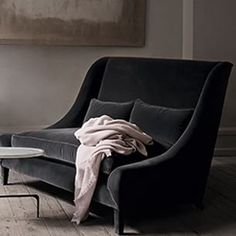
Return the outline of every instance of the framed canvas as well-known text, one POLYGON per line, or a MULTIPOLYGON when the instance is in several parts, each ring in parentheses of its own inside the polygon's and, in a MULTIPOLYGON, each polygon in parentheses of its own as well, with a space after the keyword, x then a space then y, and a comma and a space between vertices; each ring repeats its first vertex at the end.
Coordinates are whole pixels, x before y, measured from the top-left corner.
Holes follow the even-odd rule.
POLYGON ((64 45, 105 46, 143 46, 145 39, 145 22, 146 0, 0 0, 0 43, 5 44, 27 44, 64 45))

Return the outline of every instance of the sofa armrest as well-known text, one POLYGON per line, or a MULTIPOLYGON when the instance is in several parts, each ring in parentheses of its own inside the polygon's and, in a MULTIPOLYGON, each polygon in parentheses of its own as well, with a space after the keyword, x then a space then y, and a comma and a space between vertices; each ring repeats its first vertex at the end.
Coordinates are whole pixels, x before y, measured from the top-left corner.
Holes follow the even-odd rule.
MULTIPOLYGON (((169 149, 161 155, 139 162, 119 167, 112 172, 108 178, 107 187, 113 200, 117 207, 117 210, 121 208, 123 204, 129 202, 130 206, 133 203, 137 205, 139 201, 150 201, 149 197, 144 195, 152 194, 153 198, 160 196, 160 191, 164 190, 163 196, 166 196, 167 188, 169 188, 173 193, 179 187, 178 185, 186 186, 193 175, 195 174, 193 170, 201 165, 201 160, 197 157, 202 154, 204 149, 199 148, 205 141, 203 137, 201 140, 198 139, 202 124, 199 125, 199 119, 202 117, 199 115, 200 109, 196 109, 188 126, 177 142, 169 149), (127 200, 127 195, 128 197, 130 201, 127 200)), ((203 155, 200 159, 204 159, 203 155)))
POLYGON ((172 148, 166 152, 156 157, 151 158, 143 161, 123 166, 117 168, 112 172, 108 178, 107 186, 112 198, 118 209, 121 207, 124 202, 134 203, 137 201, 146 199, 148 202, 149 196, 145 197, 144 195, 148 195, 149 191, 154 197, 154 189, 158 189, 163 183, 167 184, 171 184, 171 179, 174 179, 173 183, 177 180, 178 176, 178 172, 176 165, 181 154, 181 152, 178 152, 174 146, 172 150, 172 148), (127 198, 130 198, 129 202, 127 198))
POLYGON ((225 62, 221 63, 217 63, 213 69, 209 72, 208 77, 200 95, 199 100, 195 108, 193 116, 186 129, 178 141, 166 152, 159 156, 133 164, 122 166, 114 170, 109 176, 107 184, 108 189, 118 209, 132 206, 136 207, 143 200, 145 203, 157 201, 157 199, 166 200, 170 199, 175 201, 181 200, 183 202, 191 201, 191 203, 198 203, 202 201, 204 194, 216 140, 225 94, 228 79, 232 66, 230 63, 225 62), (216 97, 218 98, 216 107, 216 97))

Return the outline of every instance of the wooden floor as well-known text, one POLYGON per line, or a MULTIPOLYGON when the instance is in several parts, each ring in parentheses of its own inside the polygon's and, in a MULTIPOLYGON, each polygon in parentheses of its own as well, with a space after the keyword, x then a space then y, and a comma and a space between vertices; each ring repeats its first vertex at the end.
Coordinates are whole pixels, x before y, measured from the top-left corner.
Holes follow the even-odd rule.
MULTIPOLYGON (((39 193, 41 202, 40 205, 40 218, 36 218, 36 203, 34 199, 23 198, 17 199, 0 199, 0 236, 31 236, 35 235, 44 236, 56 236, 63 235, 72 236, 76 235, 83 236, 110 236, 115 235, 111 219, 90 216, 86 223, 78 226, 70 221, 73 211, 73 206, 70 201, 72 197, 65 192, 38 181, 36 181, 31 178, 12 172, 10 174, 10 184, 6 186, 0 185, 0 194, 7 193, 39 193)), ((236 236, 236 157, 217 157, 214 160, 209 179, 208 186, 205 198, 205 204, 206 208, 202 211, 188 207, 183 207, 176 209, 169 210, 166 212, 160 212, 155 219, 148 218, 143 221, 137 218, 128 220, 125 230, 129 235, 170 235, 174 236, 181 235, 195 235, 236 236)))

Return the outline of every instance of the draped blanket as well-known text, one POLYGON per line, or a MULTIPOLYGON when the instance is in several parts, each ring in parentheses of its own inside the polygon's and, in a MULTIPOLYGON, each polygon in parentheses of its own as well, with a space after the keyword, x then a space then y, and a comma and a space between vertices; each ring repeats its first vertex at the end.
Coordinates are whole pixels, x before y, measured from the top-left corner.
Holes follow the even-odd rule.
POLYGON ((83 124, 83 126, 79 129, 74 134, 81 144, 77 150, 76 163, 75 190, 74 196, 75 212, 72 221, 78 224, 87 218, 90 204, 96 185, 101 161, 106 157, 110 156, 114 152, 125 155, 128 155, 136 151, 137 151, 146 156, 147 156, 145 145, 152 143, 152 138, 143 132, 135 125, 120 119, 113 119, 106 115, 102 116, 97 118, 93 118, 83 124))

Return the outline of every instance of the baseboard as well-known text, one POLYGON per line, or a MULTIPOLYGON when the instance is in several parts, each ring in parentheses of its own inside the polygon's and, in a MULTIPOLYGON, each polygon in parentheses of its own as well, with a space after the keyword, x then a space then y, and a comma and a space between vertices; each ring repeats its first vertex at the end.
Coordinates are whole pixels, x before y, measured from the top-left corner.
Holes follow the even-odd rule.
POLYGON ((218 135, 223 136, 235 136, 236 134, 236 127, 220 127, 218 133, 218 135))
POLYGON ((223 127, 219 129, 217 141, 214 154, 216 156, 236 156, 236 127, 223 127))
POLYGON ((236 148, 215 148, 214 155, 215 156, 236 156, 236 148))

